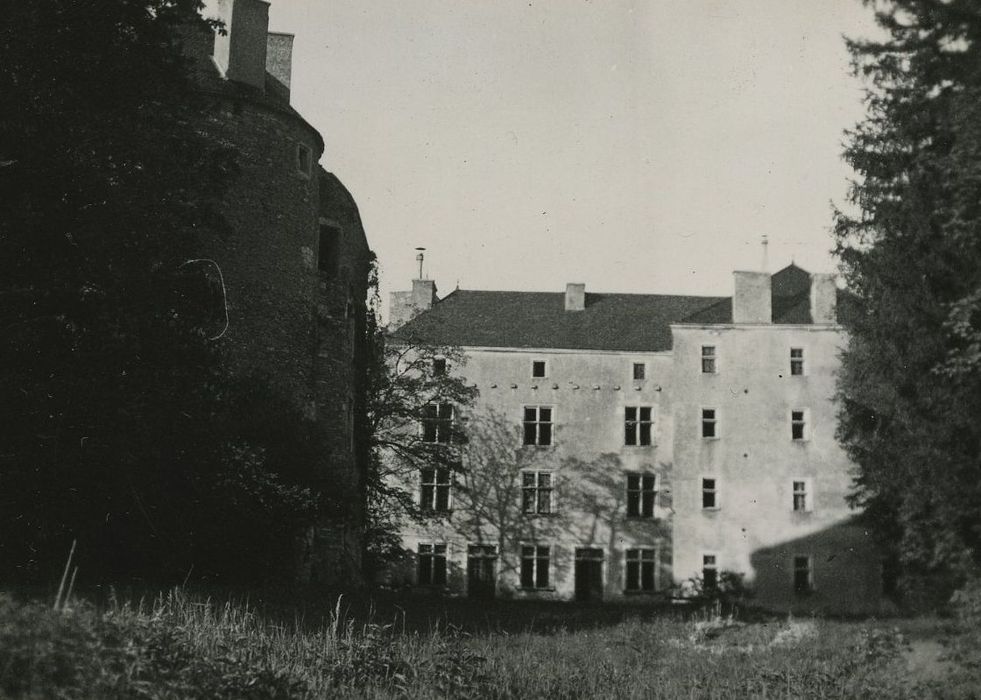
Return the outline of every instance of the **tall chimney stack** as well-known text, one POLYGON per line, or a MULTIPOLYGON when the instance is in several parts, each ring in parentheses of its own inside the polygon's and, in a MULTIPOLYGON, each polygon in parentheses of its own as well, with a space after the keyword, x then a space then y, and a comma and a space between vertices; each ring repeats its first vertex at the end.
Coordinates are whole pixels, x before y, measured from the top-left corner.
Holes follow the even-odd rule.
POLYGON ((585 283, 569 283, 566 285, 565 302, 565 311, 583 311, 585 308, 585 283))
POLYGON ((289 103, 291 80, 291 68, 294 37, 292 34, 271 32, 267 34, 266 61, 265 71, 273 78, 273 88, 285 101, 289 103))
POLYGON ((269 3, 262 0, 208 0, 205 15, 219 19, 224 23, 225 34, 215 36, 214 60, 225 78, 250 85, 264 91, 265 83, 269 3))
POLYGON ((733 322, 737 324, 767 324, 772 323, 772 306, 771 275, 765 272, 734 271, 734 293, 732 305, 733 322))

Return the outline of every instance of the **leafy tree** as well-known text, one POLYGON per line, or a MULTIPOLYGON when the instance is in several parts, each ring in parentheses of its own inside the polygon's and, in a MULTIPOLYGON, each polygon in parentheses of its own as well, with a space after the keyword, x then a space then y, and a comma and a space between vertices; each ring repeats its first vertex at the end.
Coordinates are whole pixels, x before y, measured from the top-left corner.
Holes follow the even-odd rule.
POLYGON ((139 576, 159 581, 195 574, 250 573, 254 576, 282 570, 287 551, 279 532, 319 507, 291 468, 306 430, 294 409, 281 408, 281 397, 262 383, 231 384, 221 373, 208 281, 190 261, 199 257, 203 239, 226 231, 217 202, 234 172, 234 154, 198 132, 200 113, 176 39, 185 22, 198 21, 199 0, 113 0, 96 4, 75 0, 36 0, 7 4, 0 28, 0 436, 0 578, 53 581, 73 539, 78 539, 82 581, 139 576), (276 410, 278 434, 254 422, 276 410))
POLYGON ((854 503, 862 506, 901 564, 908 582, 930 578, 957 583, 981 565, 981 285, 981 9, 975 0, 887 0, 873 3, 882 39, 849 42, 855 73, 867 80, 865 120, 849 133, 845 156, 860 176, 849 194, 856 213, 836 212, 837 251, 856 303, 844 321, 850 337, 839 382, 841 401, 839 437, 858 467, 854 503))
POLYGON ((460 372, 467 360, 460 348, 432 344, 403 331, 391 335, 377 323, 376 304, 368 312, 370 358, 367 369, 367 398, 364 440, 369 449, 366 485, 366 547, 368 575, 383 562, 397 558, 402 554, 399 530, 406 519, 420 520, 428 516, 420 504, 418 489, 420 469, 446 469, 453 476, 460 472, 460 448, 466 441, 466 409, 472 405, 478 392, 475 386, 468 385, 460 372), (439 411, 439 405, 452 407, 452 420, 439 411))

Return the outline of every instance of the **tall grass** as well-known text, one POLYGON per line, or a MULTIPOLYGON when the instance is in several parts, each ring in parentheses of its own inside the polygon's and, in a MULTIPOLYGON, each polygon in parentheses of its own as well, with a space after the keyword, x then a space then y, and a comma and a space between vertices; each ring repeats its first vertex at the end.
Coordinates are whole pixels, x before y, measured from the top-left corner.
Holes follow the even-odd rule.
MULTIPOLYGON (((907 675, 901 632, 881 625, 823 621, 742 623, 717 619, 632 619, 602 627, 472 635, 446 624, 424 633, 408 632, 396 624, 345 618, 341 599, 317 621, 296 617, 290 621, 266 618, 246 603, 220 602, 175 592, 130 603, 113 599, 101 609, 82 603, 60 611, 0 594, 0 696, 19 698, 219 698, 426 697, 553 698, 604 697, 630 698, 749 697, 949 697, 948 680, 918 680, 907 675)), ((961 682, 964 697, 973 686, 961 682)))

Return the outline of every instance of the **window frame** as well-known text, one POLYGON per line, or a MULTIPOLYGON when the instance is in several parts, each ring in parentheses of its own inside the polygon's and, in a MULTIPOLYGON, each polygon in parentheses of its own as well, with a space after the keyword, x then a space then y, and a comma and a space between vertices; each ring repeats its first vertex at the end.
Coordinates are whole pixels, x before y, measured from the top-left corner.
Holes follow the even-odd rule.
POLYGON ((813 496, 812 479, 805 477, 793 477, 790 482, 791 488, 791 508, 793 513, 808 513, 813 511, 813 496), (803 508, 797 508, 798 496, 801 496, 803 500, 803 508), (797 484, 802 484, 803 490, 798 492, 797 488, 797 484))
POLYGON ((790 414, 791 440, 796 443, 807 442, 810 438, 810 432, 809 428, 810 418, 808 409, 791 409, 790 414), (795 414, 800 414, 800 419, 795 418, 795 414), (800 437, 797 436, 798 427, 800 431, 800 437))
POLYGON ((547 469, 522 469, 521 474, 521 484, 522 502, 521 509, 522 515, 531 516, 552 516, 557 514, 554 471, 547 469), (547 498, 548 510, 541 510, 543 493, 547 498), (534 485, 527 485, 527 476, 533 476, 534 485), (542 486, 542 477, 547 477, 548 485, 542 486), (529 501, 528 494, 532 494, 530 501, 532 509, 528 508, 529 501))
POLYGON ((549 365, 548 360, 542 359, 533 359, 531 362, 531 366, 530 377, 533 379, 547 379, 549 375, 549 365), (542 368, 542 374, 536 374, 536 367, 540 364, 542 368))
POLYGON ((794 554, 791 558, 791 571, 793 591, 795 595, 810 595, 816 590, 815 583, 814 556, 804 554, 794 554), (802 587, 798 585, 798 576, 801 572, 805 572, 807 577, 806 586, 802 587), (799 563, 802 559, 806 564, 806 568, 799 567, 799 563))
POLYGON ((718 552, 712 551, 702 551, 700 558, 700 570, 703 586, 703 592, 710 590, 717 590, 719 586, 719 577, 720 569, 719 560, 720 558, 718 552), (708 583, 708 577, 705 573, 711 570, 713 573, 711 586, 708 583), (712 558, 711 564, 706 560, 712 558))
POLYGON ((542 544, 535 542, 522 542, 519 546, 519 589, 526 591, 543 591, 554 590, 551 575, 551 562, 553 554, 553 547, 549 544, 542 544), (530 572, 531 585, 526 585, 526 561, 531 561, 530 572), (544 560, 544 585, 541 584, 541 564, 544 560), (527 550, 532 550, 529 557, 527 550), (546 553, 542 557, 542 549, 546 553))
POLYGON ((626 405, 624 409, 624 447, 649 447, 653 445, 653 435, 654 417, 652 405, 626 405), (634 419, 629 418, 630 410, 634 412, 634 419), (643 419, 643 411, 647 411, 647 420, 643 419), (633 442, 630 441, 631 429, 633 430, 633 442), (642 441, 646 430, 646 442, 642 441))
POLYGON ((700 475, 699 483, 700 485, 700 510, 712 512, 721 510, 721 480, 718 475, 710 474, 700 475), (705 498, 706 494, 711 494, 713 505, 709 506, 705 506, 705 498), (705 481, 712 481, 712 489, 706 489, 705 481))
POLYGON ((719 360, 718 345, 714 344, 710 345, 706 344, 700 344, 700 373, 712 375, 719 374, 719 360))
POLYGON ((632 364, 631 372, 632 380, 638 382, 647 380, 647 363, 634 361, 632 364), (640 376, 638 376, 638 368, 640 371, 640 376))
POLYGON ((522 406, 522 446, 529 447, 552 447, 555 443, 555 406, 550 404, 530 404, 522 406), (548 442, 542 442, 542 425, 548 425, 548 442), (528 442, 529 433, 528 427, 534 425, 534 441, 528 442), (541 420, 542 408, 549 411, 547 421, 541 420), (528 410, 534 410, 534 420, 528 420, 528 410))
POLYGON ((420 441, 426 444, 436 445, 452 443, 453 423, 455 419, 456 409, 452 403, 440 402, 430 402, 423 406, 419 429, 420 441), (427 439, 427 429, 429 425, 433 425, 433 440, 427 439), (444 406, 449 408, 449 416, 440 416, 441 410, 444 406), (430 407, 435 407, 434 416, 425 415, 430 407))
POLYGON ((656 472, 638 472, 625 472, 626 503, 625 510, 626 518, 642 520, 655 520, 656 516, 660 486, 660 478, 656 472), (645 488, 647 479, 651 479, 654 486, 650 489, 645 488), (637 480, 637 487, 632 489, 631 482, 632 478, 637 480), (649 496, 650 513, 647 515, 648 497, 649 496), (634 503, 633 494, 637 495, 634 503), (632 505, 637 506, 632 509, 632 505))
POLYGON ((700 434, 702 440, 716 440, 720 439, 721 433, 719 426, 720 420, 720 409, 709 407, 702 407, 700 410, 700 434), (712 435, 706 435, 706 426, 711 426, 712 435), (706 412, 711 412, 712 418, 706 418, 706 412))
POLYGON ((437 356, 432 358, 432 363, 431 372, 434 377, 447 375, 449 366, 446 357, 437 356))
POLYGON ((294 167, 295 171, 306 179, 311 178, 313 170, 313 149, 305 143, 297 142, 294 154, 294 167))
POLYGON ((422 587, 446 587, 448 579, 448 565, 449 553, 448 544, 444 541, 426 540, 417 542, 416 552, 417 560, 416 585, 422 587), (442 582, 436 581, 437 564, 441 560, 442 565, 442 582), (428 559, 427 575, 428 581, 423 581, 423 561, 428 559), (423 551, 424 546, 431 549, 427 552, 423 551), (437 551, 437 547, 442 549, 437 551))
POLYGON ((660 589, 659 562, 659 547, 653 547, 632 547, 624 550, 624 593, 633 595, 642 594, 654 594, 660 589), (644 585, 647 579, 645 572, 649 565, 650 571, 650 588, 644 585), (637 584, 632 587, 631 583, 637 584))
POLYGON ((419 471, 420 484, 419 501, 420 510, 429 513, 441 514, 452 512, 452 494, 454 482, 453 473, 449 467, 421 467, 419 471), (439 508, 439 496, 441 492, 445 493, 445 507, 439 508), (432 472, 432 480, 426 480, 426 472, 432 472), (440 482, 440 476, 445 476, 446 480, 440 482), (427 500, 427 488, 431 489, 427 500))
POLYGON ((790 376, 807 376, 806 363, 806 349, 802 346, 791 346, 789 349, 789 368, 790 376), (799 356, 795 357, 795 352, 799 353, 799 356), (794 370, 799 368, 799 372, 794 370))

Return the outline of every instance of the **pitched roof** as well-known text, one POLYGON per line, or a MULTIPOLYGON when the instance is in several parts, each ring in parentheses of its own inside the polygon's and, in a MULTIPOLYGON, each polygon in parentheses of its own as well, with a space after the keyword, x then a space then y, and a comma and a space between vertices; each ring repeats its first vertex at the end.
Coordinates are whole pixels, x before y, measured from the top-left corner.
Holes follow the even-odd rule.
MULTIPOLYGON (((565 293, 455 290, 393 333, 395 340, 429 342, 434 344, 486 347, 547 348, 646 352, 671 350, 671 323, 732 324, 732 297, 587 293, 584 311, 565 311, 565 293)), ((808 324, 812 322, 810 311, 810 273, 792 264, 771 277, 773 323, 808 324)))

